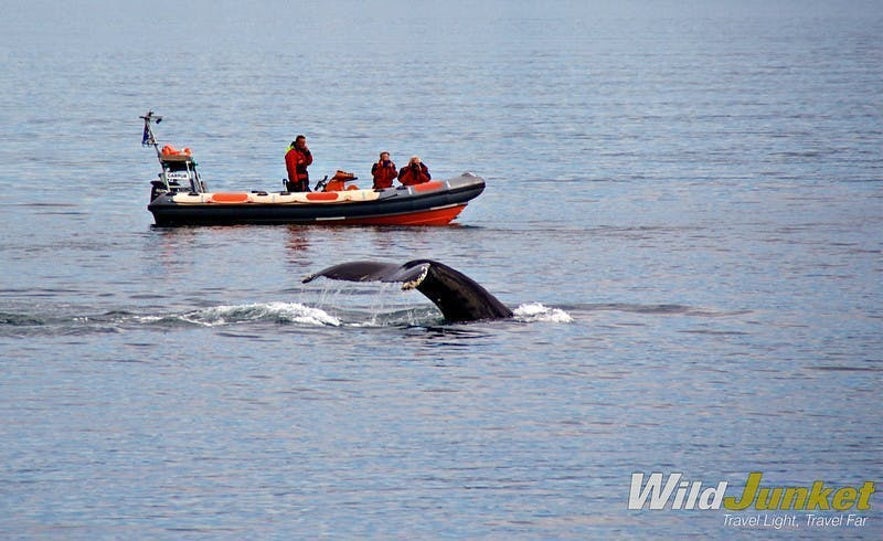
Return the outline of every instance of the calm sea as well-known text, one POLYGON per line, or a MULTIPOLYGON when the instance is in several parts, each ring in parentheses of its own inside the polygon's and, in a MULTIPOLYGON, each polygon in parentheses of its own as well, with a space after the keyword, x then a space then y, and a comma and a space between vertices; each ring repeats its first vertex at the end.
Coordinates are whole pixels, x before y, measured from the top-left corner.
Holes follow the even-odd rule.
POLYGON ((36 0, 3 4, 0 36, 0 537, 10 539, 355 539, 883 538, 883 487, 861 508, 847 488, 883 482, 883 25, 880 1, 472 1, 139 2, 36 0), (302 132, 314 151, 313 179, 343 168, 365 179, 378 151, 389 150, 400 165, 417 153, 441 179, 469 170, 487 178, 488 187, 452 227, 420 229, 294 227, 154 228, 145 204, 158 168, 152 150, 140 147, 140 115, 151 109, 165 118, 156 133, 163 142, 192 148, 211 189, 281 189, 284 147, 302 132), (423 296, 389 286, 300 281, 307 273, 356 258, 396 261, 435 258, 463 271, 518 311, 514 320, 450 325, 423 296), (818 480, 831 492, 847 486, 845 510, 683 510, 694 481, 739 495, 751 472, 763 473, 762 487, 810 487, 818 480), (661 510, 628 510, 632 473, 683 474, 684 483, 661 510))

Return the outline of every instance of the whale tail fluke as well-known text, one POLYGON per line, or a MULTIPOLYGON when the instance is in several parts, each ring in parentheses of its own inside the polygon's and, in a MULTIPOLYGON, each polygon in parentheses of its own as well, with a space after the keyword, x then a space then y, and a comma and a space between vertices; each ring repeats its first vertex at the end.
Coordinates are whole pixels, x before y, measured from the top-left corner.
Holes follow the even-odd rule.
POLYGON ((447 265, 427 259, 409 261, 402 265, 371 261, 362 261, 350 262, 332 266, 307 277, 302 282, 307 283, 319 277, 349 281, 363 282, 374 281, 403 283, 402 289, 417 289, 434 303, 441 311, 446 320, 453 322, 460 322, 487 319, 499 319, 513 317, 513 312, 474 280, 447 265))

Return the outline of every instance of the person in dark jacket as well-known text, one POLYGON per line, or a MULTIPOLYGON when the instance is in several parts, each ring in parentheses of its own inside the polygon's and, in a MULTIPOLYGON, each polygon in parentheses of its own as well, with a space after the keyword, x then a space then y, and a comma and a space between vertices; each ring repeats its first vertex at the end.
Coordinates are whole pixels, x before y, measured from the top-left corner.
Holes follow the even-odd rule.
POLYGON ((373 189, 382 189, 393 187, 393 182, 397 177, 397 171, 395 163, 391 160, 389 152, 384 151, 380 153, 378 162, 374 163, 371 170, 373 178, 373 189))
POLYGON ((427 167, 418 156, 413 156, 407 165, 400 170, 398 178, 401 183, 406 186, 419 184, 427 182, 432 178, 427 167))
POLYGON ((289 192, 304 192, 309 191, 309 174, 307 168, 313 161, 312 155, 307 145, 305 135, 298 135, 288 148, 285 158, 288 180, 285 186, 289 192))

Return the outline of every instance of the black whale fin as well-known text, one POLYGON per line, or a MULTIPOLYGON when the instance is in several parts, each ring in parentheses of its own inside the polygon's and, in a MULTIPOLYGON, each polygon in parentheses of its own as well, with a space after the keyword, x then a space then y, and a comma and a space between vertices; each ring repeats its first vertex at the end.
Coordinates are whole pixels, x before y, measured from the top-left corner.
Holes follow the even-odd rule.
POLYGON ((513 312, 475 281, 458 271, 446 265, 432 260, 423 259, 410 261, 402 265, 370 261, 349 262, 329 267, 304 279, 306 283, 323 276, 331 279, 361 282, 365 281, 398 282, 403 283, 402 290, 417 289, 434 303, 441 311, 446 320, 453 322, 509 318, 513 316, 513 312))

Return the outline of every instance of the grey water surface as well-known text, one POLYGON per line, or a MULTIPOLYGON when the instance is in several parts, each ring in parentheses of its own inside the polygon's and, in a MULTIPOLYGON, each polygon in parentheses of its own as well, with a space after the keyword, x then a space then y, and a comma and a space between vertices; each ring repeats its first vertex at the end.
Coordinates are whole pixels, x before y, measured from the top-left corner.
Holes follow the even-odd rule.
POLYGON ((818 511, 825 519, 843 515, 843 525, 810 526, 804 510, 768 512, 769 517, 796 515, 798 527, 734 526, 724 510, 628 509, 632 473, 679 473, 710 488, 725 480, 737 496, 750 472, 763 472, 765 486, 854 486, 883 481, 883 287, 883 9, 878 1, 653 2, 406 1, 68 3, 41 0, 3 5, 0 28, 0 537, 11 539, 486 539, 881 538, 881 494, 871 496, 869 510, 818 511), (344 168, 366 183, 376 154, 387 149, 401 166, 418 153, 438 178, 473 170, 489 184, 453 226, 438 228, 224 227, 155 229, 145 204, 158 168, 152 150, 142 148, 139 116, 151 109, 165 118, 156 131, 162 142, 192 147, 210 189, 281 189, 285 146, 302 132, 314 153, 313 180, 344 168), (332 264, 359 259, 404 260, 434 258, 465 272, 517 311, 514 320, 449 325, 426 298, 385 284, 300 283, 301 278, 332 264), (846 525, 849 513, 868 519, 863 526, 846 525))

